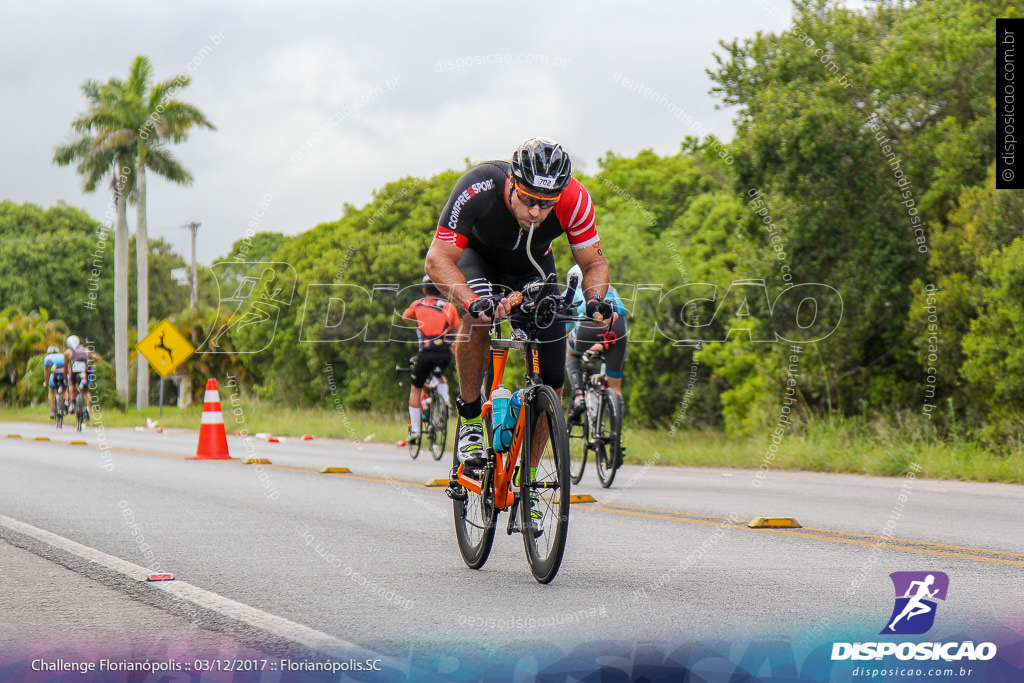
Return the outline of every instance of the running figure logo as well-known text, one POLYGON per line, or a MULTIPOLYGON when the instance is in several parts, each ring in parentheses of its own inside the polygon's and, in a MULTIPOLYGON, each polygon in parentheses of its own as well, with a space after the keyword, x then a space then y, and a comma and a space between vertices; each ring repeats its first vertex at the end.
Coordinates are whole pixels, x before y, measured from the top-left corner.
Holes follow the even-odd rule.
POLYGON ((896 596, 894 608, 887 625, 880 634, 894 634, 913 635, 926 633, 933 626, 937 605, 934 599, 945 600, 949 584, 949 578, 944 572, 932 571, 928 572, 894 572, 889 575, 893 582, 896 596))

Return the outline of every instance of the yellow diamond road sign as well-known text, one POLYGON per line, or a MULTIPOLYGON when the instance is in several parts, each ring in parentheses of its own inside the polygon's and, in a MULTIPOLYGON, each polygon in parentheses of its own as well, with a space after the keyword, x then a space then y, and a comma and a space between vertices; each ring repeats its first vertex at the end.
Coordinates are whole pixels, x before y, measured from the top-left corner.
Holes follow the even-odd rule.
POLYGON ((143 339, 137 344, 136 349, 144 356, 151 366, 161 377, 165 377, 171 373, 189 357, 194 353, 195 349, 191 344, 173 325, 169 320, 165 319, 160 323, 143 339))

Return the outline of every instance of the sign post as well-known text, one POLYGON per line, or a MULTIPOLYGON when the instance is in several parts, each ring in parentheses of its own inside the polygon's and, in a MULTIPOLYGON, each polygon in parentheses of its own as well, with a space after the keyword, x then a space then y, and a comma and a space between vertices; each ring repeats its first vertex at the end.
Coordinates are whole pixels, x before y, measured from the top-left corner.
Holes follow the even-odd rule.
POLYGON ((169 320, 165 319, 160 323, 143 339, 136 346, 137 351, 144 356, 151 366, 160 376, 160 416, 162 419, 162 411, 164 395, 164 379, 176 369, 196 351, 191 343, 179 332, 169 320))

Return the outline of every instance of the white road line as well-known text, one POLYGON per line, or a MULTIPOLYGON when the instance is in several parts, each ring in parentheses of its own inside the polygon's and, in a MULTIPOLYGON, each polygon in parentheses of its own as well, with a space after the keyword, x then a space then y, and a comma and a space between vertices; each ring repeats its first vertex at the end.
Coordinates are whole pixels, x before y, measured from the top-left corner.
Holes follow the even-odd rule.
MULTIPOLYGON (((203 589, 183 581, 148 582, 148 586, 229 618, 335 658, 381 659, 383 665, 395 666, 394 662, 353 643, 339 639, 289 620, 260 610, 203 589)), ((18 533, 141 582, 146 582, 151 572, 145 568, 37 527, 0 514, 0 525, 18 533)))

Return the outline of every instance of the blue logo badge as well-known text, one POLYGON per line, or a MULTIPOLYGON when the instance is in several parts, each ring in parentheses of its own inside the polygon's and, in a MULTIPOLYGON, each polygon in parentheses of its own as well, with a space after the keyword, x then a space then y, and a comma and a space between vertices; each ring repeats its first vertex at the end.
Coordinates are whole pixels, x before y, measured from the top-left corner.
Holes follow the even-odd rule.
POLYGON ((895 605, 886 627, 879 633, 909 635, 924 634, 933 627, 937 605, 936 600, 946 600, 949 583, 949 577, 941 571, 917 572, 905 571, 890 573, 895 589, 895 605))

